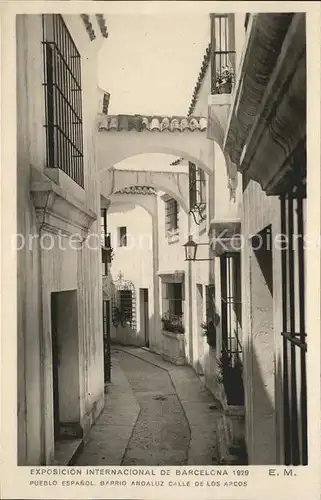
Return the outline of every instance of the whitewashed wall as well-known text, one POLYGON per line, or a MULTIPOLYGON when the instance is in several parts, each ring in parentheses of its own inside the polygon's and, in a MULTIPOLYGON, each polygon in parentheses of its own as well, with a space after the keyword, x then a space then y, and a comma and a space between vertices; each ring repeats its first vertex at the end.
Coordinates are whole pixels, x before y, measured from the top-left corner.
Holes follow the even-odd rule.
MULTIPOLYGON (((18 386, 18 452, 19 464, 50 464, 54 460, 52 385, 51 330, 50 294, 55 291, 76 289, 78 297, 80 395, 80 423, 85 434, 103 406, 104 392, 103 376, 101 263, 100 250, 59 250, 56 241, 52 250, 44 251, 39 249, 39 239, 34 239, 30 248, 26 247, 18 252, 18 386)), ((18 232, 25 236, 38 234, 35 211, 30 192, 30 166, 44 172, 45 159, 42 35, 41 15, 17 16, 17 62, 18 156, 17 160, 18 176, 18 232)), ((97 102, 97 52, 100 41, 90 42, 80 16, 65 16, 65 21, 82 57, 83 112, 84 138, 85 191, 68 179, 63 187, 77 199, 99 215, 100 203, 98 177, 96 167, 94 133, 94 118, 98 110, 91 104, 97 102)), ((90 232, 99 233, 99 221, 92 225, 90 232)), ((95 25, 95 32, 99 34, 99 28, 95 25)))
MULTIPOLYGON (((154 334, 154 284, 153 261, 153 222, 151 214, 140 206, 129 203, 125 204, 116 203, 112 203, 108 212, 108 230, 111 234, 112 246, 114 250, 114 256, 110 270, 114 282, 117 282, 119 273, 121 271, 124 280, 128 280, 132 282, 135 288, 136 304, 136 317, 137 331, 128 330, 124 331, 121 327, 112 327, 112 336, 113 340, 126 344, 139 345, 145 345, 144 333, 141 328, 140 319, 140 288, 147 288, 149 301, 149 332, 152 337, 154 334), (127 229, 127 247, 118 247, 118 228, 124 225, 127 229)), ((128 199, 132 195, 127 195, 128 199)))

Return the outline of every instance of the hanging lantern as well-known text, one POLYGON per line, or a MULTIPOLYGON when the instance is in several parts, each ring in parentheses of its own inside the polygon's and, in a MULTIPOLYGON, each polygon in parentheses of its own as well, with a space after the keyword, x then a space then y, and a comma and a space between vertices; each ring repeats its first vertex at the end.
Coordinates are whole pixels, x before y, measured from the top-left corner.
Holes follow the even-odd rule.
POLYGON ((197 243, 194 242, 192 237, 193 236, 189 235, 188 240, 188 242, 183 245, 185 250, 185 260, 188 261, 195 261, 196 259, 197 247, 198 247, 197 243))

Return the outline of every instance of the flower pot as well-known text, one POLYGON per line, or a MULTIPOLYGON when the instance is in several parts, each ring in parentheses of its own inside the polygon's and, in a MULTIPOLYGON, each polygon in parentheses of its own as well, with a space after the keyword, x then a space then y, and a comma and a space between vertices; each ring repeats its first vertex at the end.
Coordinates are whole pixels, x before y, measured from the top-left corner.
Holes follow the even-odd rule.
POLYGON ((231 83, 227 82, 225 83, 223 83, 218 86, 218 90, 220 94, 230 94, 232 90, 232 86, 231 83))

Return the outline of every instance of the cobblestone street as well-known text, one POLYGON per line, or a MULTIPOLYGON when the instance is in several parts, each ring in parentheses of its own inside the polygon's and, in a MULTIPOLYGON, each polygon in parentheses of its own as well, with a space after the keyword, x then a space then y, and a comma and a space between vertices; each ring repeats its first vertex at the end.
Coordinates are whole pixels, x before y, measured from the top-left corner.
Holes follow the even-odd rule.
POLYGON ((159 356, 144 349, 119 347, 112 350, 112 380, 105 397, 105 407, 99 419, 92 429, 86 444, 76 459, 76 465, 212 465, 218 463, 217 442, 217 423, 221 413, 219 403, 215 401, 190 367, 173 365, 165 361, 159 356))

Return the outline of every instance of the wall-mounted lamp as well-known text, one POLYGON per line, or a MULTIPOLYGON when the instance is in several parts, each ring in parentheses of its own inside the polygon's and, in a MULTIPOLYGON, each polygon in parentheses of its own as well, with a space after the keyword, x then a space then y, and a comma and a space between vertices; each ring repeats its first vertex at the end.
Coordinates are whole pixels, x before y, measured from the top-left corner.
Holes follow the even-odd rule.
POLYGON ((185 251, 185 261, 209 261, 213 260, 211 258, 201 259, 197 259, 196 257, 198 246, 203 245, 209 245, 209 243, 195 243, 191 235, 189 235, 187 243, 183 244, 185 251))

